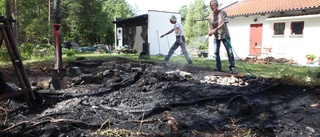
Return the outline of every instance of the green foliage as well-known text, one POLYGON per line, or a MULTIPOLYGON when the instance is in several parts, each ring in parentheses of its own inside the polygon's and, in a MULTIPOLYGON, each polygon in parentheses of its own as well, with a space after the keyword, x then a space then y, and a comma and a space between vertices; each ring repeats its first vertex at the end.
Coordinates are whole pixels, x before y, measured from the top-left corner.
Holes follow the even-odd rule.
MULTIPOLYGON (((126 18, 134 16, 138 10, 128 4, 126 0, 93 0, 95 1, 87 0, 63 0, 61 4, 61 42, 75 40, 79 43, 83 43, 83 45, 91 45, 97 42, 102 42, 108 45, 114 45, 114 24, 111 23, 117 18, 126 18)), ((53 43, 54 39, 52 30, 53 14, 54 9, 52 0, 49 6, 47 1, 29 0, 18 1, 18 5, 14 9, 20 10, 13 13, 19 13, 19 16, 15 17, 19 23, 18 38, 18 43, 22 43, 27 42, 36 44, 53 43), (51 12, 48 14, 50 6, 51 12)), ((4 0, 0 0, 3 2, 0 3, 1 11, 5 11, 5 4, 4 0)))
POLYGON ((104 13, 105 13, 108 20, 103 22, 106 26, 107 27, 103 30, 105 31, 104 39, 107 39, 103 42, 108 45, 113 45, 114 41, 114 33, 115 35, 114 28, 114 24, 112 24, 112 20, 113 21, 117 18, 127 18, 132 17, 136 15, 137 10, 131 6, 125 1, 127 0, 108 0, 104 2, 103 9, 104 13))
POLYGON ((315 59, 317 57, 315 55, 311 54, 307 54, 305 57, 309 59, 315 59))
POLYGON ((24 59, 30 59, 33 54, 34 49, 34 45, 30 43, 23 43, 20 47, 19 45, 19 50, 21 58, 24 59))
MULTIPOLYGON (((31 43, 48 43, 48 34, 51 30, 51 26, 47 26, 49 25, 48 18, 48 8, 47 3, 46 1, 26 0, 22 0, 24 1, 19 1, 17 7, 14 9, 18 9, 19 15, 18 17, 15 17, 17 20, 19 24, 18 34, 18 43, 22 43, 26 42, 31 43)), ((14 25, 18 25, 17 23, 12 24, 14 25)))
MULTIPOLYGON (((239 64, 236 66, 239 73, 244 74, 250 75, 248 71, 255 75, 255 76, 259 76, 267 78, 275 78, 284 83, 299 85, 319 85, 320 83, 320 68, 314 67, 298 66, 294 65, 280 64, 253 64, 242 62, 236 60, 236 64, 239 64)), ((199 67, 202 68, 212 69, 215 65, 215 61, 210 59, 202 58, 193 58, 193 66, 199 67)), ((178 57, 174 57, 170 58, 170 62, 175 63, 187 63, 185 60, 184 56, 176 56, 178 57)), ((228 60, 222 60, 222 68, 227 70, 229 64, 228 60)), ((163 59, 163 56, 151 56, 152 61, 153 60, 158 60, 160 63, 163 59)))
POLYGON ((4 16, 5 14, 5 0, 0 0, 0 16, 4 16))
MULTIPOLYGON (((320 85, 320 68, 316 67, 300 66, 295 65, 275 64, 257 64, 247 63, 237 60, 236 61, 237 71, 241 74, 249 75, 254 74, 252 75, 268 78, 274 78, 278 79, 282 82, 287 83, 293 83, 299 85, 320 85), (249 70, 252 73, 248 73, 249 70)), ((80 57, 84 57, 90 60, 104 60, 114 56, 128 58, 134 60, 142 60, 144 59, 139 59, 137 54, 99 54, 81 53, 75 52, 75 56, 80 57)), ((193 67, 198 67, 204 69, 212 69, 215 65, 215 61, 211 59, 203 58, 193 58, 193 67)), ((24 60, 24 62, 37 62, 41 61, 50 62, 54 62, 53 54, 54 46, 51 46, 47 48, 50 52, 43 57, 32 58, 31 60, 24 60)), ((170 63, 183 64, 187 64, 183 55, 179 56, 170 58, 170 63)), ((152 56, 148 61, 162 62, 164 57, 162 56, 152 56)), ((228 70, 228 66, 229 64, 228 60, 222 60, 222 66, 223 70, 228 70)), ((76 59, 67 56, 64 53, 63 58, 64 61, 73 61, 76 59)), ((1 53, 6 52, 6 48, 1 48, 0 53, 0 59, 3 59, 1 53)), ((6 63, 2 62, 0 63, 6 63)))
POLYGON ((209 14, 208 6, 204 5, 204 0, 196 0, 195 2, 190 4, 191 5, 181 7, 180 11, 181 13, 182 18, 185 18, 185 21, 183 23, 184 31, 185 29, 186 43, 187 43, 189 48, 192 49, 197 50, 201 49, 202 50, 206 50, 207 48, 207 42, 206 37, 208 30, 208 22, 204 20, 202 20, 203 17, 209 14))
POLYGON ((308 70, 308 68, 302 67, 294 67, 290 65, 280 65, 282 66, 277 68, 278 77, 281 81, 281 82, 290 84, 301 85, 319 85, 320 77, 320 69, 315 68, 315 70, 308 70), (300 71, 302 72, 300 75, 300 71), (303 73, 305 74, 302 74, 303 73))
POLYGON ((183 5, 179 10, 179 13, 181 13, 181 17, 184 18, 186 18, 188 10, 188 6, 187 5, 183 5))
POLYGON ((36 57, 43 57, 48 55, 53 54, 54 48, 54 46, 50 44, 39 44, 35 45, 33 52, 34 53, 33 56, 36 57))
POLYGON ((62 6, 63 4, 63 9, 62 13, 66 13, 62 20, 66 22, 63 24, 64 30, 65 28, 63 39, 68 40, 75 39, 79 44, 84 46, 89 45, 100 42, 105 43, 108 45, 113 45, 114 41, 114 25, 112 22, 116 18, 124 18, 131 17, 136 14, 134 14, 135 9, 130 6, 125 0, 94 0, 96 1, 80 0, 74 3, 74 0, 64 0, 62 6))
POLYGON ((208 50, 208 40, 207 38, 204 42, 200 43, 199 51, 200 50, 204 51, 208 50))
POLYGON ((286 65, 285 65, 282 67, 278 68, 278 77, 284 76, 287 71, 289 70, 290 66, 286 65))
POLYGON ((0 49, 0 60, 6 62, 7 62, 11 59, 10 58, 8 51, 6 47, 2 45, 0 49))
POLYGON ((200 44, 199 50, 207 50, 209 48, 207 46, 202 44, 201 46, 200 44))
POLYGON ((65 50, 64 53, 65 53, 67 57, 75 57, 76 55, 76 50, 75 49, 71 49, 69 50, 65 50))
MULTIPOLYGON (((61 17, 60 42, 75 40, 84 45, 91 45, 100 42, 110 45, 114 45, 114 24, 111 22, 118 18, 125 18, 134 16, 137 10, 129 5, 126 0, 62 0, 60 5, 61 9, 61 17)), ((54 7, 53 0, 51 0, 49 5, 48 1, 40 0, 23 0, 18 2, 17 6, 12 9, 16 10, 13 13, 14 18, 18 21, 12 25, 20 25, 17 28, 17 43, 32 43, 35 45, 39 44, 41 45, 54 42, 54 38, 52 30, 54 7), (19 16, 14 16, 19 12, 19 16), (49 6, 51 10, 49 11, 49 6)), ((0 13, 5 14, 5 0, 0 0, 0 13)))
MULTIPOLYGON (((208 23, 207 21, 203 21, 200 19, 210 13, 209 12, 207 9, 207 6, 204 4, 204 0, 195 0, 195 3, 190 4, 187 8, 186 20, 185 21, 183 25, 185 29, 186 41, 188 44, 191 40, 192 41, 199 37, 207 35, 208 29, 208 23)), ((183 14, 185 14, 184 12, 183 14)))
POLYGON ((303 78, 293 74, 289 75, 287 74, 282 75, 279 79, 282 83, 285 83, 295 85, 308 85, 308 83, 305 78, 304 80, 303 78))
POLYGON ((320 85, 320 69, 316 70, 313 70, 315 71, 309 70, 307 72, 307 82, 311 82, 312 84, 312 82, 316 85, 320 85))

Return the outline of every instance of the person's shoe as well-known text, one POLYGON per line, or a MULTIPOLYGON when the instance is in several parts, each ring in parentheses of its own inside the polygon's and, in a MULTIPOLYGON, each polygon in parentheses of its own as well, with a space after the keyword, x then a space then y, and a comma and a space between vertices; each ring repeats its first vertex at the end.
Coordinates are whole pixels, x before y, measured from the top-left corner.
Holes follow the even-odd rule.
POLYGON ((230 73, 231 74, 237 74, 237 72, 235 68, 231 68, 230 73))
POLYGON ((188 64, 193 64, 192 61, 189 61, 188 64))

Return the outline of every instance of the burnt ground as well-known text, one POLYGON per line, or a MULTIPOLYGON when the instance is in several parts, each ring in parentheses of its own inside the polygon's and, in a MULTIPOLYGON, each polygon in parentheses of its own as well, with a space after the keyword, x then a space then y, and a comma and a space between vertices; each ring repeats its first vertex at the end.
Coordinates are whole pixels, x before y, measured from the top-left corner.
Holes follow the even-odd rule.
POLYGON ((167 64, 159 64, 152 62, 142 61, 138 62, 122 58, 116 58, 92 61, 82 58, 77 61, 66 64, 68 72, 68 89, 55 90, 50 87, 50 71, 45 67, 25 68, 36 92, 43 97, 45 101, 33 100, 34 105, 29 109, 25 102, 13 99, 1 101, 1 129, 0 136, 7 137, 75 137, 108 136, 148 136, 171 137, 207 137, 234 136, 285 137, 320 137, 320 108, 319 103, 320 87, 314 86, 301 86, 282 83, 278 80, 244 75, 236 75, 197 68, 191 65, 167 64))

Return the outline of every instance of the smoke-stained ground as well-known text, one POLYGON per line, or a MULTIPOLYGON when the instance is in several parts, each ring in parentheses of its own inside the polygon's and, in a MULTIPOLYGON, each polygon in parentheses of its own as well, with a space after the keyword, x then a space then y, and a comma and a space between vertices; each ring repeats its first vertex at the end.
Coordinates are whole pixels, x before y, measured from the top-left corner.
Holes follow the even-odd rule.
POLYGON ((320 136, 320 114, 319 103, 320 87, 314 86, 300 86, 282 83, 275 79, 269 79, 258 77, 242 75, 241 74, 232 76, 226 73, 197 68, 191 65, 167 64, 160 64, 144 61, 134 61, 122 58, 111 58, 113 59, 91 61, 84 59, 67 64, 69 88, 61 90, 53 90, 50 86, 50 72, 40 68, 27 68, 27 72, 37 91, 45 100, 41 103, 34 101, 37 105, 29 109, 25 102, 17 100, 1 101, 1 136, 48 137, 56 136, 60 137, 123 136, 195 137, 222 136, 243 136, 247 135, 263 137, 288 136, 302 137, 309 136, 320 136))

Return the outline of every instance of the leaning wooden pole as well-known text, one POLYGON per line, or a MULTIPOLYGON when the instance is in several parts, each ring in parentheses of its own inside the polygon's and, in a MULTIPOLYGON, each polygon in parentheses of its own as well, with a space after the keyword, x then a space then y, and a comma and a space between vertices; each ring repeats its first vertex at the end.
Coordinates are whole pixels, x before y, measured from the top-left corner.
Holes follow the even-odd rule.
POLYGON ((0 30, 1 36, 5 42, 8 52, 12 62, 15 73, 16 73, 20 89, 21 90, 13 93, 10 93, 6 95, 1 95, 1 98, 4 98, 20 94, 20 93, 24 93, 26 102, 27 102, 29 107, 32 107, 29 96, 31 96, 32 99, 35 99, 35 97, 32 90, 31 85, 27 77, 27 75, 22 61, 19 53, 17 44, 14 37, 12 27, 12 22, 14 22, 15 21, 11 18, 9 19, 2 17, 0 17, 0 30))

